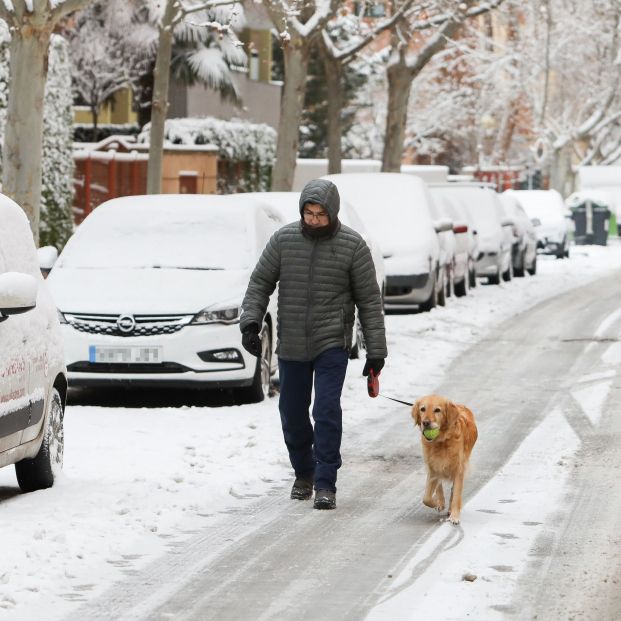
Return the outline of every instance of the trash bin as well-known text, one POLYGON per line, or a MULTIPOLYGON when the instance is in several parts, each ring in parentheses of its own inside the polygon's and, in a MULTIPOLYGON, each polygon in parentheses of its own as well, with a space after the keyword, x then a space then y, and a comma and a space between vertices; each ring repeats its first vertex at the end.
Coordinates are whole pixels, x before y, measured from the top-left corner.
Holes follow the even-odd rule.
POLYGON ((606 246, 607 244, 611 212, 607 205, 587 197, 583 197, 579 200, 573 202, 570 206, 573 220, 575 224, 574 238, 577 245, 593 244, 606 246))

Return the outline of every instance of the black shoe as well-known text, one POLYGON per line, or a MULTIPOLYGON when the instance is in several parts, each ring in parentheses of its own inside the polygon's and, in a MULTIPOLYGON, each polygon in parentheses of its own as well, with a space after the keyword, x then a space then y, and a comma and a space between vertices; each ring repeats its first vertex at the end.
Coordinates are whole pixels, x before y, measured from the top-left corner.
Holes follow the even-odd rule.
POLYGON ((328 490, 316 490, 315 494, 314 507, 315 509, 326 510, 336 509, 336 499, 335 492, 328 490))
POLYGON ((291 491, 291 499, 298 500, 307 500, 311 498, 313 491, 313 481, 309 479, 301 478, 296 478, 293 484, 291 491))

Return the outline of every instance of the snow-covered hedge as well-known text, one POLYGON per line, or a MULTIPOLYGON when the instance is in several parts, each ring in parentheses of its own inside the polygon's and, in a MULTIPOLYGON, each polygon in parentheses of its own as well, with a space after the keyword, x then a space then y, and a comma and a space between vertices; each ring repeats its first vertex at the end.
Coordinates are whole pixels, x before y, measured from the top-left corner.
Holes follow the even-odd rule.
MULTIPOLYGON (((165 140, 170 143, 184 145, 213 145, 219 148, 219 167, 218 190, 222 193, 227 193, 269 190, 271 183, 271 171, 275 156, 276 146, 276 131, 270 126, 237 119, 228 122, 210 117, 198 118, 168 119, 165 125, 165 140)), ((149 125, 145 125, 138 141, 149 142, 149 125)))
MULTIPOLYGON (((61 37, 53 34, 50 45, 48 78, 45 91, 42 166, 42 188, 40 222, 40 246, 51 245, 61 249, 73 231, 72 205, 73 191, 72 118, 72 93, 70 69, 66 41, 61 37)), ((8 98, 9 72, 9 50, 10 38, 4 22, 0 22, 0 146, 3 140, 8 98)))

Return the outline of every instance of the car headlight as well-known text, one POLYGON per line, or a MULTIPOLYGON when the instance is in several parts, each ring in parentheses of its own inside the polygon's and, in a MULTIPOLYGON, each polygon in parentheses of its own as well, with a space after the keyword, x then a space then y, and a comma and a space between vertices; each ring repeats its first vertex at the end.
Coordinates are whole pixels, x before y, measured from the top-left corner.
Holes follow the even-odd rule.
POLYGON ((235 307, 221 310, 216 310, 204 309, 195 315, 191 321, 191 325, 201 324, 216 323, 233 324, 239 322, 240 314, 240 307, 235 307))
POLYGON ((57 313, 59 321, 62 324, 66 324, 67 322, 67 321, 64 315, 61 311, 57 309, 57 313))

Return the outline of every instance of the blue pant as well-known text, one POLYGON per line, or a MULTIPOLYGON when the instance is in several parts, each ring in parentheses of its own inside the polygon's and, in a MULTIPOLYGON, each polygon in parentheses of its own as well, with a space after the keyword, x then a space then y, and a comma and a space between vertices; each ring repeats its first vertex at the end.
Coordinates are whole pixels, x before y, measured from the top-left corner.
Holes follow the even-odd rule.
POLYGON ((342 430, 342 414, 340 399, 350 352, 344 349, 330 349, 322 353, 313 360, 306 362, 279 360, 280 394, 279 407, 284 438, 289 454, 290 460, 296 476, 314 479, 314 488, 336 491, 337 470, 341 465, 340 449, 342 430), (314 376, 315 395, 312 414, 315 425, 311 424, 309 412, 314 376))

